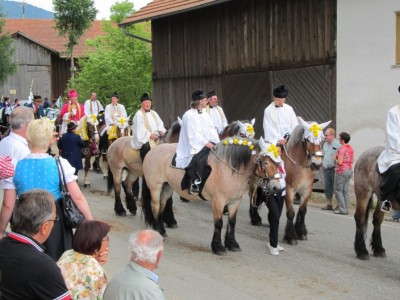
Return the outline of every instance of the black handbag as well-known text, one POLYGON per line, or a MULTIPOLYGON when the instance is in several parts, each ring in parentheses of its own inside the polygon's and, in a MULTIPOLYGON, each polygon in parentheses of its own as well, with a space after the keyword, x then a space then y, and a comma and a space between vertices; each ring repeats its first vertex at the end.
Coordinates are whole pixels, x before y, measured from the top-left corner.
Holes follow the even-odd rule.
POLYGON ((55 158, 56 160, 59 177, 60 182, 60 186, 62 197, 61 202, 62 200, 62 209, 64 217, 63 219, 65 226, 72 228, 76 228, 85 219, 81 211, 77 208, 70 195, 67 188, 65 178, 64 172, 61 164, 59 158, 55 158))

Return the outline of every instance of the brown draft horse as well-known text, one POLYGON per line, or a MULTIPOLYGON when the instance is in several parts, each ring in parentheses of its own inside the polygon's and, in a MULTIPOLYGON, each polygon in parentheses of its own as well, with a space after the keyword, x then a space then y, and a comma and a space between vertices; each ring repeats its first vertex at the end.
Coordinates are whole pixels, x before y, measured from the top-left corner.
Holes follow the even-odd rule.
POLYGON ((99 138, 99 127, 103 125, 99 123, 96 115, 89 116, 84 116, 79 120, 77 129, 76 133, 80 136, 83 141, 85 145, 81 150, 82 156, 85 160, 84 169, 84 187, 90 187, 90 180, 88 175, 91 162, 91 158, 96 156, 96 153, 94 153, 94 149, 98 150, 99 138), (97 145, 93 145, 94 142, 97 145))
MULTIPOLYGON (((369 259, 369 254, 365 242, 368 222, 369 210, 371 209, 373 202, 373 195, 375 194, 377 198, 377 202, 373 214, 373 221, 372 219, 373 229, 370 245, 375 257, 386 257, 385 249, 383 248, 381 234, 381 225, 384 218, 384 214, 381 210, 380 177, 376 170, 378 157, 384 149, 384 147, 378 146, 369 149, 362 153, 355 164, 354 173, 354 186, 356 198, 356 209, 354 217, 356 225, 356 230, 354 247, 357 257, 362 260, 366 260, 369 259)), ((398 201, 392 201, 393 208, 400 211, 400 205, 398 201)))
MULTIPOLYGON (((208 154, 208 162, 212 170, 201 193, 203 198, 210 201, 214 217, 214 233, 211 245, 213 253, 220 255, 226 254, 226 248, 232 251, 240 251, 240 247, 235 238, 236 215, 243 195, 248 191, 249 182, 255 181, 266 184, 265 188, 274 191, 280 189, 280 184, 276 176, 278 172, 278 165, 265 152, 265 146, 263 140, 258 141, 237 136, 225 139, 216 145, 215 149, 208 154), (221 239, 221 232, 223 225, 223 212, 225 204, 228 209, 228 222, 224 245, 221 239)), ((165 231, 163 214, 167 201, 175 190, 181 196, 189 200, 200 200, 200 196, 189 195, 187 191, 181 190, 181 183, 185 170, 171 167, 171 161, 176 151, 177 144, 163 144, 151 150, 144 159, 143 166, 143 172, 151 195, 143 194, 143 209, 146 223, 152 226, 164 236, 167 236, 165 231)))
MULTIPOLYGON (((322 124, 314 122, 306 122, 299 117, 299 125, 296 126, 291 135, 286 147, 281 153, 281 157, 284 161, 286 173, 286 192, 285 201, 287 221, 285 231, 284 240, 293 245, 297 244, 297 240, 307 240, 307 231, 305 223, 305 217, 307 210, 307 205, 311 196, 315 175, 314 171, 318 170, 322 165, 323 152, 322 151, 322 143, 324 139, 323 129, 329 125, 330 121, 322 124), (295 222, 293 223, 295 212, 293 204, 293 199, 297 193, 300 197, 300 203, 295 222)), ((250 207, 250 216, 251 220, 261 220, 257 207, 250 207)), ((257 199, 255 203, 261 204, 263 200, 257 199)))
MULTIPOLYGON (((126 201, 127 207, 131 214, 135 215, 137 210, 136 202, 132 193, 132 185, 139 177, 143 176, 142 164, 142 160, 140 156, 140 151, 131 147, 131 137, 121 137, 111 144, 107 152, 107 159, 109 164, 108 181, 108 195, 111 191, 112 187, 114 188, 115 198, 115 202, 114 209, 116 214, 120 216, 126 216, 126 211, 122 205, 121 196, 121 182, 126 196, 126 201), (122 171, 127 169, 128 173, 126 178, 122 183, 122 171)), ((175 143, 179 140, 180 126, 179 121, 175 121, 167 132, 162 140, 159 140, 159 143, 175 143)), ((174 226, 177 222, 173 219, 167 223, 170 226, 174 226)), ((171 206, 172 204, 172 197, 171 199, 171 206)))

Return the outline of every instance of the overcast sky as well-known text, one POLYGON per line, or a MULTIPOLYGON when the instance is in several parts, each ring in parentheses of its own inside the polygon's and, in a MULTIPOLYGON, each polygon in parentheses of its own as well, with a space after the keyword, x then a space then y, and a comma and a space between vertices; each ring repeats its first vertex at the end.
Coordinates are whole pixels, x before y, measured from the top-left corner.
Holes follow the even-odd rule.
MULTIPOLYGON (((122 2, 124 0, 94 0, 96 8, 99 11, 97 15, 97 19, 109 19, 110 13, 110 8, 114 3, 118 2, 122 2)), ((13 0, 19 2, 23 2, 42 8, 50 11, 54 11, 53 10, 52 0, 13 0)), ((153 0, 129 0, 129 2, 133 2, 135 10, 138 10, 153 0)))

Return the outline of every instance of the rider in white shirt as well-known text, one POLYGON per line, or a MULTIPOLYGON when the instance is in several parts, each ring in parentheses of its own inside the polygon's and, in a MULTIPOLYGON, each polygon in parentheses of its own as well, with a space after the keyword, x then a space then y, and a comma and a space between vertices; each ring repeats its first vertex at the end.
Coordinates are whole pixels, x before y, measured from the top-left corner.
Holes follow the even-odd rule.
POLYGON ((86 116, 89 116, 93 114, 97 116, 99 113, 105 109, 103 107, 99 100, 97 100, 97 94, 94 92, 92 92, 90 97, 89 99, 85 101, 84 107, 84 111, 86 116))

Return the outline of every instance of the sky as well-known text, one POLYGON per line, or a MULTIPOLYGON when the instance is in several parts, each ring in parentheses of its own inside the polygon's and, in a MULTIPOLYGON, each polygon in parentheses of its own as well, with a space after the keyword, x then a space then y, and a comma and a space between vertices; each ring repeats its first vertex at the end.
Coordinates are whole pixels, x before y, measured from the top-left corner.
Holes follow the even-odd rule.
MULTIPOLYGON (((114 3, 118 2, 122 2, 124 0, 94 0, 96 8, 99 11, 97 15, 97 19, 100 20, 106 18, 104 19, 109 19, 110 13, 110 8, 114 3)), ((53 10, 52 0, 13 0, 19 2, 24 2, 50 11, 54 11, 53 10)), ((134 10, 138 10, 153 0, 129 0, 129 2, 133 2, 134 4, 134 10)))

